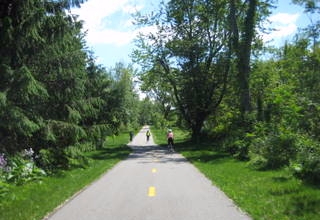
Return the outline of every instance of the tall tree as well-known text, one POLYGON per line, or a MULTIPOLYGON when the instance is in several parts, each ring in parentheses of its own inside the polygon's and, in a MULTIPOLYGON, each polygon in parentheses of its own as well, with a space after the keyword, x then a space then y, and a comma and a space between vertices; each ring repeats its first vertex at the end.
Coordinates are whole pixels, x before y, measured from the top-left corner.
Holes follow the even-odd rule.
MULTIPOLYGON (((56 65, 54 68, 58 71, 51 71, 50 67, 54 67, 53 60, 60 61, 55 63, 60 65, 63 58, 55 53, 64 48, 62 51, 72 51, 67 49, 66 45, 72 41, 70 37, 68 43, 63 41, 59 44, 61 48, 57 49, 57 40, 61 40, 63 35, 67 32, 77 38, 75 29, 79 30, 79 23, 73 23, 72 17, 65 14, 65 10, 74 4, 78 4, 83 1, 51 1, 29 0, 23 1, 3 0, 0 6, 0 70, 1 74, 0 79, 0 93, 2 104, 0 114, 0 133, 1 139, 0 144, 6 151, 15 151, 30 146, 32 136, 46 126, 44 121, 49 117, 44 111, 44 103, 47 103, 51 97, 47 82, 43 79, 53 72, 57 73, 67 66, 56 65), (52 66, 45 66, 48 62, 42 62, 51 59, 52 66), (54 46, 50 45, 53 41, 56 49, 52 50, 54 46)), ((73 50, 78 49, 77 57, 81 56, 85 58, 84 53, 78 50, 82 50, 80 41, 76 41, 68 48, 73 50)), ((72 67, 67 71, 71 72, 72 67)))
POLYGON ((214 112, 221 101, 225 91, 229 68, 230 54, 228 48, 227 13, 226 1, 222 0, 217 1, 201 0, 172 0, 167 3, 166 8, 160 10, 157 14, 146 19, 139 17, 140 24, 145 24, 157 26, 157 33, 141 36, 137 42, 138 50, 134 52, 136 60, 140 62, 144 68, 144 75, 148 74, 148 77, 159 79, 162 88, 167 88, 174 100, 175 104, 191 129, 194 138, 198 137, 204 122, 209 115, 214 112))
POLYGON ((270 13, 267 9, 270 7, 270 1, 248 0, 249 1, 229 0, 230 14, 229 18, 230 24, 230 30, 232 34, 231 41, 232 39, 232 49, 236 57, 237 71, 238 84, 239 90, 240 106, 241 118, 244 119, 246 113, 251 112, 250 87, 249 81, 250 79, 250 60, 252 52, 252 45, 254 41, 256 34, 256 30, 259 23, 264 17, 270 13))
POLYGON ((172 109, 174 105, 174 100, 171 93, 171 87, 168 83, 164 83, 160 76, 158 74, 154 74, 153 71, 149 71, 151 72, 146 72, 142 77, 141 75, 141 80, 143 83, 140 87, 140 89, 144 92, 148 94, 148 96, 155 100, 159 103, 159 106, 164 118, 169 121, 169 114, 172 109))
POLYGON ((108 107, 110 109, 109 116, 112 120, 115 129, 119 129, 120 126, 127 127, 136 127, 138 122, 138 105, 139 99, 134 87, 133 78, 134 70, 132 66, 126 66, 122 63, 117 63, 114 68, 109 71, 109 73, 112 77, 113 83, 111 90, 111 95, 109 100, 108 107))

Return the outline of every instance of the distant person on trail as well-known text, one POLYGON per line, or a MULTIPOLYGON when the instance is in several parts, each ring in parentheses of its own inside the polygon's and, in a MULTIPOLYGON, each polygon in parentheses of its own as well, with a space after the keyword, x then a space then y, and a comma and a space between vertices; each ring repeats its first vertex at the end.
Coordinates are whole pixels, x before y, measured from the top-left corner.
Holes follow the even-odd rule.
POLYGON ((171 129, 169 129, 167 135, 168 147, 171 143, 172 147, 174 144, 174 135, 171 129))
POLYGON ((149 128, 146 133, 147 140, 148 142, 151 134, 149 128))
POLYGON ((129 136, 130 134, 130 141, 134 140, 133 139, 133 134, 134 136, 133 131, 130 131, 129 136))

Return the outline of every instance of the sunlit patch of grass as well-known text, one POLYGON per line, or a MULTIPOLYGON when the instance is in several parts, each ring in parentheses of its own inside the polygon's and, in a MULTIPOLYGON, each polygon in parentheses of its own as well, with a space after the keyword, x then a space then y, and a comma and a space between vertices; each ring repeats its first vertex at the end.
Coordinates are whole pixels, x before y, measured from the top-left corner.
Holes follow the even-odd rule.
MULTIPOLYGON (((151 130, 153 137, 155 143, 162 146, 166 146, 167 144, 167 139, 166 134, 167 136, 167 130, 165 129, 158 129, 152 126, 151 125, 151 130)), ((181 143, 185 141, 188 140, 188 139, 190 135, 189 133, 177 128, 172 128, 174 135, 175 144, 178 148, 180 142, 181 143)))

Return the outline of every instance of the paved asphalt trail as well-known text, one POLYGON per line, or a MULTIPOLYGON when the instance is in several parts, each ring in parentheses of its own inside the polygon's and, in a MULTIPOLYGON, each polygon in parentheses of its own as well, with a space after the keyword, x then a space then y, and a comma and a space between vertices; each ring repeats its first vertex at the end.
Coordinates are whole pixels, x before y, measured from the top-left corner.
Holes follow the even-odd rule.
POLYGON ((248 220, 251 218, 239 210, 230 200, 192 165, 178 153, 169 154, 166 150, 155 145, 152 136, 147 144, 145 135, 147 127, 144 127, 135 137, 129 145, 134 150, 127 159, 119 163, 98 180, 73 198, 46 219, 55 220, 248 220))

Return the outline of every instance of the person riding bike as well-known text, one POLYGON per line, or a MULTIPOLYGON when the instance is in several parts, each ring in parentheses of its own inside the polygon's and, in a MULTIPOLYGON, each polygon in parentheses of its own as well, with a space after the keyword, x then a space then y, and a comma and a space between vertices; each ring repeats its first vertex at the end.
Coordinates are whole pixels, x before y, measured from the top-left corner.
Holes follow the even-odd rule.
POLYGON ((148 142, 151 135, 150 130, 147 130, 146 135, 147 139, 147 143, 148 142))
POLYGON ((174 143, 174 135, 171 129, 169 129, 167 135, 168 146, 170 146, 170 143, 173 148, 174 143))

